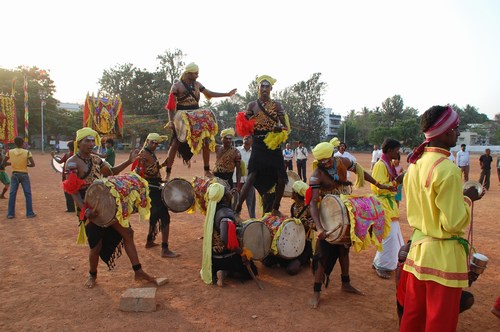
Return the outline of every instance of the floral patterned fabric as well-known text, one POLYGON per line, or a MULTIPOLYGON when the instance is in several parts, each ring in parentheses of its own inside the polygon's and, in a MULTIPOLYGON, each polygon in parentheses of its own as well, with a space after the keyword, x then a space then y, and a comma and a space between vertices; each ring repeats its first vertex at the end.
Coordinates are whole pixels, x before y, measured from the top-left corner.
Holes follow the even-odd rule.
POLYGON ((117 209, 116 218, 122 226, 128 228, 130 224, 128 220, 133 212, 138 211, 143 220, 149 219, 149 215, 151 206, 147 181, 135 173, 128 173, 130 174, 112 176, 102 179, 104 183, 110 190, 111 195, 116 199, 117 209))
POLYGON ((203 145, 203 138, 209 138, 210 142, 209 146, 211 151, 215 151, 215 137, 218 132, 218 126, 214 114, 208 109, 200 109, 193 111, 182 111, 182 117, 183 121, 186 126, 186 140, 193 154, 197 154, 201 149, 203 145))
POLYGON ((340 195, 341 200, 343 201, 348 211, 350 220, 351 227, 350 230, 353 246, 356 252, 366 249, 373 243, 380 252, 382 249, 382 240, 389 234, 385 227, 385 216, 384 211, 380 202, 374 195, 340 195))

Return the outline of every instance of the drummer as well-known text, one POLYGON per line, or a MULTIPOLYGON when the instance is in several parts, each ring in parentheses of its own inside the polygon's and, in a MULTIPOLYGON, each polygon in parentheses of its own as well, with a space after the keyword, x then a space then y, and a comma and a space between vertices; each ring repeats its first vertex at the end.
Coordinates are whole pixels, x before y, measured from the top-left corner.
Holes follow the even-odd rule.
POLYGON ((309 180, 311 194, 311 198, 306 199, 306 204, 310 203, 310 209, 311 215, 315 223, 318 236, 318 239, 313 260, 314 283, 313 294, 310 304, 312 308, 318 308, 322 283, 327 287, 329 282, 329 276, 332 271, 338 258, 341 268, 342 291, 357 294, 363 294, 350 284, 349 267, 349 246, 342 244, 338 245, 329 243, 325 240, 326 236, 326 232, 321 223, 319 217, 319 210, 318 206, 323 196, 327 194, 332 194, 336 195, 345 194, 350 194, 352 183, 346 179, 347 171, 355 172, 357 176, 356 186, 361 188, 366 180, 381 189, 386 189, 395 190, 395 188, 381 184, 376 181, 358 164, 346 158, 333 156, 334 148, 339 145, 339 140, 335 137, 329 142, 323 142, 318 144, 312 151, 314 157, 313 170, 309 180))
MULTIPOLYGON (((169 121, 166 126, 174 131, 167 158, 163 166, 166 166, 167 180, 169 180, 176 153, 178 150, 184 161, 189 164, 190 159, 193 155, 188 143, 180 143, 175 132, 173 121, 176 111, 199 109, 200 93, 203 93, 207 99, 218 97, 231 97, 238 91, 234 89, 226 93, 213 92, 209 90, 197 81, 199 68, 195 63, 191 63, 186 66, 180 79, 172 85, 168 103, 165 108, 167 109, 169 121)), ((203 157, 205 176, 210 176, 210 157, 209 138, 205 138, 203 142, 203 157)), ((203 137, 190 137, 190 140, 200 141, 203 137)))
POLYGON ((301 266, 309 266, 312 256, 312 247, 311 243, 315 233, 313 229, 314 227, 314 222, 310 215, 309 206, 305 204, 304 198, 308 185, 304 182, 299 180, 294 182, 292 188, 293 192, 291 197, 294 202, 291 207, 291 217, 294 218, 300 219, 305 229, 306 238, 304 250, 297 258, 291 259, 285 259, 275 255, 268 255, 262 262, 265 266, 270 267, 278 264, 280 267, 284 267, 289 275, 295 275, 300 272, 301 266))
POLYGON ((162 251, 161 256, 165 258, 174 258, 180 256, 170 250, 168 245, 170 218, 168 209, 162 201, 162 188, 161 186, 162 178, 160 170, 162 168, 155 153, 158 144, 168 139, 168 136, 161 136, 156 133, 150 133, 147 137, 143 147, 136 161, 132 167, 140 175, 148 181, 149 189, 149 195, 151 199, 150 224, 145 247, 150 248, 157 246, 158 244, 154 242, 159 231, 161 231, 162 237, 162 244, 161 242, 162 251))
POLYGON ((235 132, 233 128, 228 128, 221 131, 220 135, 222 139, 222 145, 216 145, 216 158, 215 166, 213 170, 213 174, 218 177, 227 181, 231 188, 235 188, 238 192, 241 188, 241 155, 238 149, 237 149, 232 145, 235 132), (236 173, 236 184, 233 183, 233 173, 236 173))
POLYGON ((236 234, 236 230, 234 214, 231 208, 231 201, 232 197, 229 191, 226 190, 224 186, 218 183, 214 183, 209 186, 207 191, 208 205, 204 226, 203 248, 202 259, 202 267, 200 274, 203 281, 208 284, 216 282, 218 286, 222 287, 224 279, 230 275, 244 279, 251 279, 250 268, 255 276, 258 270, 251 260, 251 253, 246 249, 242 249, 239 244, 236 234))
POLYGON ((105 228, 96 225, 87 219, 93 211, 84 205, 83 201, 87 188, 101 175, 110 175, 117 174, 129 166, 136 158, 138 154, 137 150, 132 151, 126 161, 117 166, 111 168, 97 156, 92 154, 93 148, 101 142, 98 133, 90 128, 86 127, 77 131, 75 143, 75 153, 66 163, 65 172, 69 173, 63 184, 65 191, 71 194, 77 206, 80 218, 80 231, 78 243, 84 244, 85 235, 87 236, 90 249, 89 260, 89 276, 84 286, 92 289, 96 283, 99 256, 107 264, 110 269, 114 267, 115 260, 121 255, 121 241, 132 264, 136 280, 154 281, 155 279, 143 270, 139 260, 133 237, 133 231, 130 227, 126 229, 117 222, 105 228))

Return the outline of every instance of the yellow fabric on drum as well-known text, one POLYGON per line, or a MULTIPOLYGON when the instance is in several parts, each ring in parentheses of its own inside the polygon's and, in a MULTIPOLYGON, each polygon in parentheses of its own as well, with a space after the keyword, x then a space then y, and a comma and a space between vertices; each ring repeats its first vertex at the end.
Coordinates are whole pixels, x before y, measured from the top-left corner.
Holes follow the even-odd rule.
POLYGON ((147 203, 146 207, 141 207, 139 203, 140 201, 140 193, 136 190, 132 190, 128 196, 123 198, 123 200, 128 204, 128 209, 131 213, 128 217, 124 217, 121 202, 122 198, 116 189, 113 183, 104 179, 103 183, 110 189, 110 194, 114 197, 116 202, 117 208, 116 218, 122 227, 126 228, 130 228, 129 218, 135 206, 136 207, 141 218, 141 220, 145 220, 149 219, 150 215, 151 204, 151 200, 149 196, 149 189, 148 182, 144 179, 135 173, 129 173, 129 175, 136 177, 144 186, 147 203))
MULTIPOLYGON (((293 222, 298 225, 302 225, 302 223, 300 219, 294 218, 289 218, 285 220, 284 220, 277 230, 272 241, 271 246, 271 250, 274 255, 278 254, 277 242, 282 232, 285 225, 289 222, 293 222)), ((265 216, 266 216, 270 214, 271 213, 267 213, 263 218, 264 220, 265 216)))
POLYGON ((213 131, 205 130, 201 132, 200 138, 197 139, 201 142, 193 149, 193 143, 190 124, 185 112, 182 112, 181 116, 185 126, 186 126, 186 141, 191 149, 191 152, 195 155, 202 149, 203 145, 203 139, 208 138, 210 139, 209 148, 211 152, 214 152, 216 146, 215 137, 218 132, 218 125, 216 121, 214 124, 215 126, 213 131))
MULTIPOLYGON (((356 234, 356 217, 354 213, 354 209, 349 199, 354 198, 367 198, 371 197, 378 201, 375 195, 346 195, 342 194, 340 197, 342 201, 345 205, 347 209, 349 215, 350 229, 350 234, 351 242, 353 247, 356 252, 369 248, 371 244, 375 245, 378 251, 383 251, 382 242, 378 240, 374 231, 368 231, 364 239, 360 239, 356 234)), ((386 238, 390 231, 390 224, 384 222, 384 226, 382 238, 386 238)), ((385 222, 385 215, 384 220, 385 222)))

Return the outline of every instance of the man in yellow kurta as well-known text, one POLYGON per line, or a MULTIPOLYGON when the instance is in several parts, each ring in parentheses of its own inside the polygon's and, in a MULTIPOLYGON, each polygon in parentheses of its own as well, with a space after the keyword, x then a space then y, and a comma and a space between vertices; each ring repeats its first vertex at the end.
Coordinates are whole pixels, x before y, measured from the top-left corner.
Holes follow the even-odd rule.
MULTIPOLYGON (((382 241, 382 251, 377 251, 373 262, 373 266, 380 278, 387 279, 391 278, 388 272, 396 270, 398 259, 398 252, 400 248, 404 243, 399 223, 399 211, 397 203, 395 199, 396 192, 379 188, 372 184, 371 189, 381 203, 384 210, 385 218, 385 224, 390 226, 390 231, 386 238, 382 241)), ((384 185, 395 186, 403 181, 403 175, 398 176, 392 161, 398 158, 401 143, 395 139, 387 138, 382 145, 382 154, 380 159, 375 164, 372 172, 372 176, 375 180, 384 185)))
POLYGON ((413 153, 409 160, 411 164, 404 179, 404 186, 406 193, 408 221, 414 232, 412 236, 412 245, 403 269, 408 272, 404 305, 404 312, 401 323, 400 331, 455 331, 458 321, 459 307, 462 288, 468 286, 467 259, 468 245, 463 238, 464 232, 470 221, 470 207, 473 201, 481 198, 476 189, 468 189, 463 193, 460 170, 448 158, 450 148, 456 145, 459 134, 458 126, 459 122, 458 114, 449 106, 433 106, 421 116, 421 128, 425 134, 426 140, 413 153))

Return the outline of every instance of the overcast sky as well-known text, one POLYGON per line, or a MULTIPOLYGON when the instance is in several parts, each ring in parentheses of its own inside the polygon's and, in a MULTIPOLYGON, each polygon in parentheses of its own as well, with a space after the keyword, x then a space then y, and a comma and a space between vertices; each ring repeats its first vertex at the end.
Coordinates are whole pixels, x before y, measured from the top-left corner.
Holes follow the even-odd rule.
POLYGON ((57 89, 55 97, 62 102, 83 102, 87 92, 97 92, 97 82, 104 70, 120 64, 131 63, 139 68, 154 71, 158 63, 156 56, 177 48, 187 54, 186 62, 195 62, 200 66, 199 81, 212 91, 226 92, 235 87, 242 95, 255 75, 268 74, 277 79, 275 90, 280 90, 297 82, 310 78, 313 73, 320 72, 326 85, 325 106, 344 116, 349 110, 380 106, 386 98, 399 93, 407 106, 412 106, 423 112, 432 105, 453 103, 463 107, 467 104, 473 105, 491 118, 500 111, 500 1, 490 0, 426 1, 383 0, 351 1, 314 0, 304 1, 241 0, 133 1, 88 0, 84 1, 26 0, 2 2, 0 68, 13 69, 20 65, 35 66, 49 71, 57 89))

